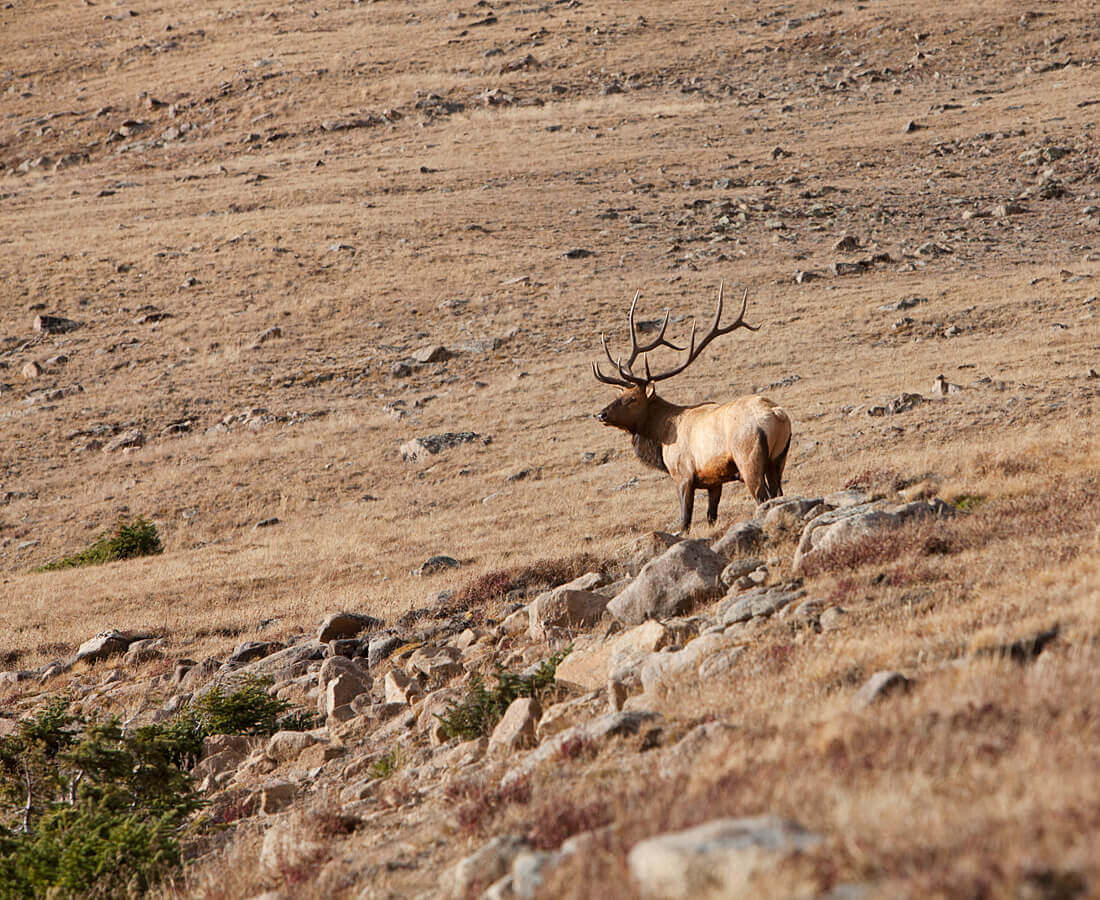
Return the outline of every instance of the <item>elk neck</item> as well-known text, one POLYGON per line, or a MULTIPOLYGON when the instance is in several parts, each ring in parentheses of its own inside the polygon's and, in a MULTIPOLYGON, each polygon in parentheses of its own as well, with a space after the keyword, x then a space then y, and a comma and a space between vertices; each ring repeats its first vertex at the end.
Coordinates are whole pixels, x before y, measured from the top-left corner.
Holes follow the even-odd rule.
POLYGON ((668 472, 663 456, 663 445, 674 443, 676 439, 676 421, 685 408, 668 402, 655 395, 649 399, 646 417, 638 429, 632 435, 632 445, 638 459, 648 467, 668 472))

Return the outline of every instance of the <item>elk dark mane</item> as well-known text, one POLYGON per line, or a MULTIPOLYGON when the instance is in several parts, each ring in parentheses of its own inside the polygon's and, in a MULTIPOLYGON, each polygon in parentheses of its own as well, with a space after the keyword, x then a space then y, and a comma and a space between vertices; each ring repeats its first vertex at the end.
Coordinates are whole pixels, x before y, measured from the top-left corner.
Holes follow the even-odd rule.
POLYGON ((636 433, 631 436, 634 451, 639 460, 648 467, 667 473, 668 470, 663 458, 662 447, 660 443, 654 439, 636 433))

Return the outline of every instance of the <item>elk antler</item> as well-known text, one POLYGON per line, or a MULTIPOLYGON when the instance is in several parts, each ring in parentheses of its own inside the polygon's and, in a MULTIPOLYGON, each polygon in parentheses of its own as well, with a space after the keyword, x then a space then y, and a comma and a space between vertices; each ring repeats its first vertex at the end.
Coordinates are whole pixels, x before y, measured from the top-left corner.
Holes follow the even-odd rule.
POLYGON ((723 310, 723 296, 724 284, 720 284, 716 310, 713 324, 708 332, 697 345, 695 340, 696 328, 696 323, 693 318, 687 358, 682 364, 666 372, 655 375, 650 375, 647 362, 647 382, 655 382, 669 378, 683 371, 695 361, 706 347, 714 338, 731 332, 738 328, 745 328, 751 331, 757 331, 760 326, 753 326, 745 322, 743 318, 747 308, 747 299, 748 293, 747 288, 743 295, 741 309, 736 320, 726 327, 719 327, 723 310))
POLYGON ((666 309, 664 319, 656 339, 644 345, 639 345, 635 319, 635 310, 640 294, 640 289, 634 296, 628 316, 631 338, 631 348, 630 355, 625 363, 619 358, 612 357, 605 334, 601 334, 602 345, 609 362, 617 369, 619 377, 605 375, 598 364, 593 363, 593 371, 596 378, 603 383, 623 387, 646 384, 651 380, 646 359, 646 377, 635 376, 632 372, 632 367, 638 356, 646 354, 659 346, 665 346, 678 351, 685 349, 673 344, 664 337, 669 322, 670 310, 666 309))

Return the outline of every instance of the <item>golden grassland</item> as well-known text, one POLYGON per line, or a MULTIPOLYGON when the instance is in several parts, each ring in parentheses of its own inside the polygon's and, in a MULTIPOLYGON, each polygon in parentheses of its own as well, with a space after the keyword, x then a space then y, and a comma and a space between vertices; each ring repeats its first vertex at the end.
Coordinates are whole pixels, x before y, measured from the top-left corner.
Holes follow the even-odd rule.
MULTIPOLYGON (((546 896, 583 896, 586 883, 629 896, 624 853, 637 838, 721 815, 777 811, 829 836, 805 883, 873 882, 881 896, 1009 897, 1046 868, 1098 884, 1098 546, 1097 352, 1096 30, 1090 3, 1066 2, 1030 18, 987 1, 916 8, 896 0, 817 14, 821 4, 608 3, 541 7, 494 4, 499 24, 470 28, 483 11, 441 3, 236 4, 233 9, 171 0, 115 20, 122 7, 43 2, 0 10, 0 542, 0 645, 6 669, 29 669, 68 655, 88 636, 110 627, 156 631, 176 656, 223 656, 239 641, 307 632, 338 608, 393 618, 492 571, 585 553, 615 561, 640 534, 672 525, 677 510, 672 482, 636 462, 625 439, 591 420, 611 394, 588 375, 603 333, 622 347, 629 298, 641 288, 640 317, 710 315, 719 283, 751 292, 748 319, 764 328, 722 340, 666 390, 680 403, 764 390, 796 423, 785 493, 813 497, 861 480, 897 487, 931 479, 945 499, 981 498, 933 544, 917 529, 892 554, 843 559, 806 581, 812 595, 849 610, 841 629, 813 635, 777 621, 758 628, 735 673, 665 697, 666 741, 708 718, 735 726, 712 752, 668 779, 653 779, 653 755, 628 744, 565 761, 523 801, 484 802, 456 826, 440 797, 395 802, 369 834, 333 837, 333 861, 293 886, 296 896, 354 895, 366 878, 382 897, 432 890, 439 871, 492 834, 535 827, 550 846, 556 821, 621 828, 555 874, 546 896), (121 517, 150 516, 166 542, 163 556, 39 574, 33 567, 81 549, 121 517), (900 668, 919 687, 868 714, 850 711, 851 695, 868 674, 900 668), (394 377, 390 367, 421 347, 498 337, 501 345, 394 377), (491 437, 413 466, 397 450, 412 436, 464 430, 491 437), (971 654, 1058 624, 1060 638, 1031 665, 971 654), (866 410, 905 391, 927 394, 939 373, 965 390, 877 419, 866 410), (145 430, 145 446, 116 454, 80 449, 95 425, 145 430), (1065 194, 1026 198, 1021 215, 961 218, 1022 196, 1051 166, 1065 194), (40 311, 82 322, 73 333, 37 338, 30 324, 40 311), (410 572, 437 552, 460 559, 458 571, 420 578, 410 572), (861 275, 832 277, 830 262, 890 253, 861 275), (285 419, 256 429, 223 418, 257 409, 285 419), (15 171, 25 160, 85 153, 77 164, 15 171), (184 139, 119 151, 188 123, 184 139), (1071 148, 1052 162, 1026 162, 1029 149, 1071 148), (323 124, 370 116, 374 125, 334 131, 323 124), (131 118, 149 125, 129 138, 110 137, 131 118), (23 365, 68 356, 27 381, 23 365), (847 233, 866 249, 847 255, 832 248, 847 233), (879 307, 915 296, 926 302, 899 312, 879 307), (430 93, 464 108, 435 114, 430 93), (515 96, 514 105, 489 105, 491 89, 515 96), (137 324, 149 306, 172 317, 137 324), (273 325, 282 337, 254 344, 273 325)), ((221 860, 192 870, 182 893, 243 898, 262 889, 251 861, 261 835, 246 825, 221 860)), ((729 485, 713 531, 697 512, 696 535, 715 536, 754 511, 742 485, 729 485)))

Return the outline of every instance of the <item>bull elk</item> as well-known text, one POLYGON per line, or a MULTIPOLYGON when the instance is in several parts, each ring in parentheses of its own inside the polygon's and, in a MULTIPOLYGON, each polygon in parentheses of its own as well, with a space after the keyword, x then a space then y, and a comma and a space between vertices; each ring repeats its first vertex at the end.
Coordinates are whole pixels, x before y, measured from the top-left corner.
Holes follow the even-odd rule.
POLYGON ((716 522, 723 484, 741 479, 757 503, 782 494, 782 477, 791 438, 791 422, 785 411, 768 399, 755 395, 742 396, 723 404, 709 402, 686 406, 673 404, 656 395, 655 384, 685 371, 715 338, 741 328, 759 330, 744 321, 749 292, 743 295, 740 314, 733 323, 721 328, 724 288, 720 285, 714 324, 698 343, 694 318, 688 348, 678 347, 664 337, 670 319, 668 309, 655 339, 641 345, 635 322, 635 310, 640 292, 636 292, 628 315, 632 345, 627 360, 613 358, 605 335, 601 335, 604 351, 616 374, 606 375, 596 362, 592 372, 600 382, 621 388, 620 395, 595 417, 600 423, 630 432, 636 456, 646 465, 669 473, 677 485, 681 510, 681 528, 686 531, 691 527, 696 489, 708 491, 707 522, 716 522), (650 371, 648 353, 660 346, 688 354, 683 362, 671 369, 654 375, 650 371), (644 361, 644 375, 635 374, 632 368, 640 355, 644 361))

